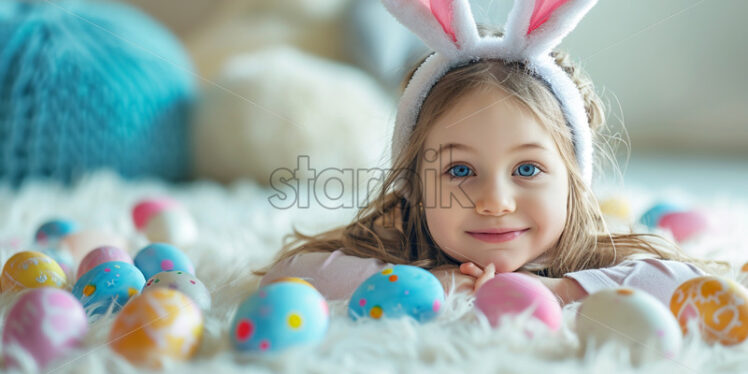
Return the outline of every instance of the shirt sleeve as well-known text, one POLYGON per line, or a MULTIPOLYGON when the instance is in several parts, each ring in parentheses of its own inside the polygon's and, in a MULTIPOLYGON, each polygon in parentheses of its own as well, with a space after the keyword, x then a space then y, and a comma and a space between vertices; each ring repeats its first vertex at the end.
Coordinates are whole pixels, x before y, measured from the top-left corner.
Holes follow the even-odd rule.
POLYGON ((700 276, 705 275, 703 271, 691 264, 676 261, 647 258, 635 260, 626 260, 615 266, 601 269, 590 269, 564 274, 565 277, 576 280, 587 293, 591 294, 603 289, 622 287, 629 287, 643 290, 654 296, 665 305, 669 307, 672 294, 678 286, 689 279, 700 276))
POLYGON ((283 277, 297 277, 305 280, 311 284, 328 300, 337 300, 349 298, 359 285, 372 275, 386 268, 389 264, 377 259, 345 255, 340 249, 332 252, 314 252, 302 253, 286 259, 272 266, 260 282, 261 287, 283 277))

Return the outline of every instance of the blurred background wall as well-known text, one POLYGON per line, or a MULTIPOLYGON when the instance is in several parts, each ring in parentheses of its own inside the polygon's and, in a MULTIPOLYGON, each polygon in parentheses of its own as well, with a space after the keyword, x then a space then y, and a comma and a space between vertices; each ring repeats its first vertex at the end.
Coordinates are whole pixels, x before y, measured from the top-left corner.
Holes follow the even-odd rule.
MULTIPOLYGON (((598 91, 609 105, 609 117, 613 122, 624 123, 631 141, 632 153, 627 175, 652 182, 671 182, 689 186, 695 191, 708 191, 729 186, 735 191, 741 191, 748 178, 748 112, 748 48, 745 17, 748 12, 748 2, 741 0, 706 1, 702 0, 601 0, 562 45, 593 79, 598 91)), ((215 74, 224 56, 242 49, 250 50, 258 46, 257 30, 267 33, 265 38, 292 44, 315 55, 346 63, 354 63, 343 49, 345 28, 344 9, 354 0, 128 0, 168 25, 183 41, 195 59, 199 73, 208 80, 215 74), (236 28, 217 33, 217 29, 232 22, 238 24, 264 23, 263 28, 236 28)), ((472 0, 473 12, 482 23, 503 24, 512 0, 472 0)))

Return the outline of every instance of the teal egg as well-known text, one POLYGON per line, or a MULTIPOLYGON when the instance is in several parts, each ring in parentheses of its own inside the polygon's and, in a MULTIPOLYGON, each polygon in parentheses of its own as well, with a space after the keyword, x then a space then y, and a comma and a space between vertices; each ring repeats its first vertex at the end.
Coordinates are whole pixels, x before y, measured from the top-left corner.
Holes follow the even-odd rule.
POLYGON ((236 350, 243 352, 277 352, 290 347, 317 342, 323 339, 327 331, 329 323, 329 313, 327 304, 323 296, 315 289, 309 285, 293 282, 276 282, 261 288, 242 303, 236 313, 231 325, 230 335, 232 343, 236 350))
POLYGON ((423 323, 436 317, 444 301, 444 290, 438 279, 430 272, 418 267, 407 265, 396 265, 373 275, 361 284, 353 294, 349 302, 348 309, 349 317, 355 320, 364 317, 368 317, 376 319, 385 318, 397 318, 407 316, 423 323))
POLYGON ((641 217, 639 221, 643 224, 650 228, 654 228, 657 227, 661 217, 669 213, 678 212, 685 210, 681 205, 669 202, 659 202, 645 212, 641 217))
POLYGON ((93 316, 105 313, 109 307, 113 304, 113 312, 119 311, 131 297, 140 293, 144 287, 145 279, 142 273, 134 265, 124 262, 114 261, 100 264, 93 268, 78 279, 73 288, 72 293, 83 305, 88 315, 93 316))

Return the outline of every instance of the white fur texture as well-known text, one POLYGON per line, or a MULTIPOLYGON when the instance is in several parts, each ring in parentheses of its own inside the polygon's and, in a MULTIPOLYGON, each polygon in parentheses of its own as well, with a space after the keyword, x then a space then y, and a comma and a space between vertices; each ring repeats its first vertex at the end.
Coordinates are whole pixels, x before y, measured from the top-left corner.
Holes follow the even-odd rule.
MULTIPOLYGON (((394 103, 371 77, 356 68, 315 57, 292 48, 281 46, 237 56, 228 61, 216 83, 205 87, 204 96, 199 105, 194 131, 195 159, 198 176, 230 181, 247 176, 267 185, 273 172, 280 168, 296 169, 298 156, 309 156, 310 167, 320 172, 325 168, 358 169, 380 166, 386 158, 391 130, 389 115, 394 112, 394 103)), ((314 177, 314 171, 301 171, 297 177, 314 177)))
POLYGON ((529 34, 527 32, 535 1, 515 0, 507 22, 505 36, 500 39, 493 37, 479 38, 468 0, 452 0, 452 9, 454 16, 453 25, 457 42, 453 42, 427 7, 418 0, 382 0, 385 6, 402 24, 410 29, 435 51, 435 55, 428 59, 417 69, 402 96, 399 104, 395 130, 393 134, 391 160, 394 161, 407 144, 424 100, 437 81, 451 69, 478 59, 499 59, 525 62, 528 68, 549 85, 559 101, 573 135, 576 155, 584 180, 589 184, 592 178, 593 148, 591 142, 591 135, 582 98, 573 82, 560 68, 556 68, 549 54, 574 27, 596 2, 596 0, 571 0, 555 10, 546 22, 529 34))
MULTIPOLYGON (((627 373, 635 371, 619 346, 609 346, 580 358, 577 351, 579 342, 574 330, 575 303, 564 309, 564 324, 559 334, 552 334, 525 316, 510 320, 496 331, 472 313, 470 297, 449 297, 439 318, 433 323, 419 324, 404 320, 351 322, 345 313, 346 301, 331 302, 332 321, 325 339, 317 345, 295 349, 270 357, 245 357, 232 351, 228 338, 229 325, 240 302, 255 290, 258 279, 249 272, 268 263, 280 246, 282 237, 290 232, 293 225, 308 235, 347 222, 353 217, 354 209, 329 210, 313 204, 310 208, 274 209, 266 198, 276 192, 252 182, 240 182, 224 188, 210 181, 174 186, 152 181, 127 182, 107 173, 98 173, 68 190, 54 185, 32 184, 17 192, 0 188, 0 263, 4 263, 15 251, 27 248, 38 225, 50 217, 66 217, 78 221, 83 227, 109 230, 130 238, 132 254, 146 243, 131 224, 130 208, 145 196, 168 195, 182 202, 195 218, 199 229, 199 237, 192 245, 181 247, 196 264, 197 275, 212 293, 213 307, 205 316, 204 336, 197 356, 187 363, 171 363, 165 371, 176 373, 455 373, 627 373), (533 331, 532 339, 522 329, 533 331)), ((744 225, 748 220, 748 201, 696 198, 681 193, 682 197, 709 209, 719 220, 716 230, 689 243, 685 247, 691 254, 730 261, 738 266, 748 258, 748 246, 744 239, 744 225)), ((748 367, 748 343, 732 347, 708 346, 690 334, 685 341, 685 348, 672 361, 664 360, 638 368, 636 373, 744 373, 748 367)), ((107 337, 114 318, 106 316, 93 324, 82 348, 52 366, 53 373, 142 373, 141 369, 132 366, 106 347, 107 337)), ((630 200, 633 213, 638 215, 659 197, 677 198, 679 191, 649 191, 631 188, 622 194, 630 200)), ((0 294, 0 329, 5 327, 4 318, 17 295, 0 294)))

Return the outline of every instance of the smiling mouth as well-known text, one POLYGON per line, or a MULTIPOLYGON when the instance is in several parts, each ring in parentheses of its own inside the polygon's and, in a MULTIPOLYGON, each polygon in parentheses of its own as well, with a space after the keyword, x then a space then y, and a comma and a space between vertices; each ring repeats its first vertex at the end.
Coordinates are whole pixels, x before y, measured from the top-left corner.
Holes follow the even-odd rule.
POLYGON ((476 239, 486 242, 490 243, 494 243, 505 242, 513 240, 519 237, 529 230, 529 228, 527 229, 514 231, 498 234, 484 233, 480 233, 466 232, 471 236, 476 239))

